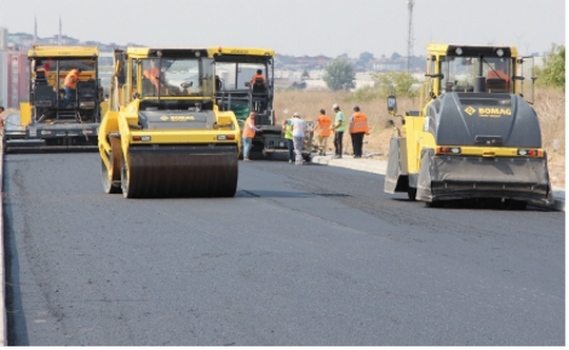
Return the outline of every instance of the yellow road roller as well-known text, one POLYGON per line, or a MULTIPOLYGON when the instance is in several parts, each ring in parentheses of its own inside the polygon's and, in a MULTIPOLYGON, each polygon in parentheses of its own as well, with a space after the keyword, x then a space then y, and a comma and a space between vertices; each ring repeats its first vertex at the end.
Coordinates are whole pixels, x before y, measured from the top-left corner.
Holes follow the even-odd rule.
POLYGON ((511 46, 438 44, 433 43, 427 46, 427 68, 420 94, 420 110, 407 111, 403 117, 397 114, 397 105, 395 96, 388 97, 388 109, 391 115, 401 117, 401 125, 396 117, 390 121, 400 131, 391 139, 384 191, 388 193, 407 192, 409 199, 425 201, 429 206, 438 206, 448 201, 466 199, 500 201, 507 207, 514 209, 523 209, 528 203, 535 202, 546 205, 552 202, 552 191, 549 177, 546 152, 542 147, 539 119, 533 107, 533 61, 531 57, 519 57, 516 48, 511 46))
POLYGON ((99 128, 98 143, 101 160, 101 174, 105 193, 123 193, 124 198, 199 197, 233 197, 236 193, 238 174, 238 159, 241 143, 237 119, 232 111, 220 111, 215 100, 215 75, 212 51, 204 48, 156 48, 130 47, 125 50, 114 50, 115 73, 111 83, 109 110, 105 115, 99 128))

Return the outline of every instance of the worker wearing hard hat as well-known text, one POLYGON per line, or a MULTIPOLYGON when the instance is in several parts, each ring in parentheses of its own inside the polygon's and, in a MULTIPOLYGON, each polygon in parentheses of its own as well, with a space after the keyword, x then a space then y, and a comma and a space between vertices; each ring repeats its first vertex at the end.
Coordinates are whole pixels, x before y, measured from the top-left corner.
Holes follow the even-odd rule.
POLYGON ((293 141, 295 156, 295 164, 302 165, 304 162, 302 154, 302 150, 304 145, 304 139, 307 126, 305 121, 301 119, 300 113, 296 112, 293 114, 292 125, 292 131, 293 141))
POLYGON ((294 156, 294 148, 292 131, 293 117, 290 118, 285 120, 282 125, 282 131, 286 140, 287 144, 288 154, 288 159, 289 163, 295 162, 294 161, 295 157, 294 156))
POLYGON ((364 135, 369 135, 370 129, 368 125, 367 116, 361 112, 359 106, 354 106, 353 108, 354 114, 350 117, 349 132, 351 136, 354 155, 354 158, 362 158, 362 151, 364 135))
POLYGON ((327 143, 329 137, 331 133, 331 129, 332 121, 331 117, 327 115, 324 109, 320 109, 320 115, 318 116, 315 128, 318 132, 318 146, 319 150, 318 155, 324 156, 326 155, 327 143))
POLYGON ((64 83, 64 89, 65 93, 64 100, 67 106, 73 98, 75 101, 77 85, 79 81, 79 74, 81 73, 81 69, 77 69, 73 69, 69 72, 65 78, 64 83))
POLYGON ((255 125, 255 113, 251 111, 248 117, 245 122, 242 135, 243 151, 243 161, 250 161, 250 151, 252 147, 252 142, 254 137, 257 131, 263 131, 255 125))
POLYGON ((335 113, 334 126, 333 124, 332 130, 335 132, 334 139, 335 154, 334 158, 342 158, 343 146, 343 135, 345 131, 346 127, 346 118, 344 114, 341 110, 338 104, 334 104, 332 107, 335 113))

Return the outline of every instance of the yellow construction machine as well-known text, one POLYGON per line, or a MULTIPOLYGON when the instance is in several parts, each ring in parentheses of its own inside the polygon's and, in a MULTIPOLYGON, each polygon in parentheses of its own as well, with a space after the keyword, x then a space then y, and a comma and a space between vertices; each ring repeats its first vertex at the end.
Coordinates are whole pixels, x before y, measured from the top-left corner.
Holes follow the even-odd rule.
POLYGON ((394 117, 391 121, 399 132, 391 139, 384 191, 388 193, 407 192, 409 199, 425 201, 429 206, 439 206, 448 201, 457 200, 467 200, 499 202, 509 209, 524 209, 529 201, 548 205, 552 200, 552 191, 549 176, 546 153, 542 146, 540 127, 538 117, 532 105, 533 95, 533 61, 531 57, 519 57, 516 48, 511 46, 429 44, 427 48, 427 68, 420 94, 421 110, 407 111, 404 116, 397 115, 397 102, 395 96, 388 96, 388 109, 391 115, 401 117, 401 125, 394 117))
POLYGON ((97 149, 97 132, 101 118, 107 107, 98 75, 98 63, 99 52, 96 46, 34 46, 28 53, 30 77, 29 86, 29 101, 20 103, 19 121, 8 120, 3 131, 4 135, 5 148, 7 152, 49 150, 74 150, 97 149), (67 75, 73 69, 80 70, 75 90, 71 90, 66 98, 64 82, 67 75))
POLYGON ((101 160, 102 182, 106 193, 123 193, 125 198, 146 197, 231 197, 235 195, 238 175, 238 159, 241 143, 238 124, 233 111, 220 112, 215 102, 215 74, 211 50, 199 48, 149 48, 134 47, 114 51, 115 71, 110 91, 111 96, 109 110, 102 120, 99 132, 99 148, 101 160))
MULTIPOLYGON (((287 142, 282 131, 281 123, 277 123, 273 106, 274 94, 274 50, 258 48, 232 47, 225 47, 221 46, 213 48, 218 84, 216 88, 216 94, 219 106, 224 110, 232 110, 235 114, 241 127, 251 111, 255 113, 255 123, 262 131, 256 133, 250 155, 255 158, 277 158, 280 154, 282 159, 287 159, 287 142), (253 76, 260 70, 265 78, 252 81, 253 76)), ((302 153, 304 159, 310 162, 312 149, 313 123, 308 121, 309 127, 305 137, 305 143, 302 153)))

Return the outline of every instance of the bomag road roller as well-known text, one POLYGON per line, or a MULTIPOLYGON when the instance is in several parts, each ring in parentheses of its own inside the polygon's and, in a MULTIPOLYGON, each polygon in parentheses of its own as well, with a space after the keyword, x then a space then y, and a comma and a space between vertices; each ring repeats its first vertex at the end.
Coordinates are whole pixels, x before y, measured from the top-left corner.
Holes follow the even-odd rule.
POLYGON ((388 96, 388 110, 393 117, 390 121, 399 132, 391 138, 384 191, 388 193, 407 192, 409 199, 424 201, 429 206, 439 206, 445 202, 455 200, 468 200, 497 202, 507 208, 523 210, 530 201, 548 205, 552 200, 546 153, 542 147, 541 132, 537 114, 533 108, 533 60, 529 57, 517 57, 517 48, 506 46, 484 46, 429 44, 427 48, 427 67, 424 81, 420 93, 421 110, 407 111, 404 116, 397 115, 397 102, 395 96, 388 96))
POLYGON ((99 132, 99 148, 101 159, 103 189, 108 193, 123 193, 125 198, 146 197, 231 197, 235 195, 238 175, 238 158, 241 144, 238 124, 233 111, 220 112, 215 102, 215 75, 212 54, 208 49, 194 48, 148 48, 135 47, 114 51, 115 71, 110 90, 111 95, 109 109, 102 120, 99 132))
MULTIPOLYGON (((262 131, 256 133, 250 155, 255 158, 277 158, 288 159, 283 156, 288 152, 286 140, 282 131, 281 123, 277 123, 273 107, 274 93, 274 50, 257 48, 216 47, 211 49, 214 53, 217 78, 216 95, 220 109, 233 111, 236 116, 241 127, 251 111, 255 112, 255 123, 262 131), (254 79, 259 69, 263 78, 254 79)), ((305 144, 303 148, 303 158, 309 161, 312 149, 312 124, 310 121, 305 137, 305 144)))
POLYGON ((34 46, 28 53, 28 59, 30 76, 29 83, 29 101, 20 103, 19 121, 8 120, 3 131, 6 152, 50 150, 97 150, 97 130, 107 105, 103 97, 103 92, 98 75, 98 62, 99 52, 96 46, 34 46), (73 69, 78 70, 78 78, 73 89, 68 91, 66 97, 66 77, 73 69))

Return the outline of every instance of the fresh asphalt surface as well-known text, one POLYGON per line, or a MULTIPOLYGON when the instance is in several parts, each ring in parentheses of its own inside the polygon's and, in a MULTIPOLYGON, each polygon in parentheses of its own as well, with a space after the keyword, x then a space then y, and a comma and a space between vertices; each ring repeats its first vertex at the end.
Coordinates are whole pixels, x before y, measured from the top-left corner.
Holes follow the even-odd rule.
POLYGON ((97 154, 8 155, 4 163, 4 204, 7 286, 8 326, 6 345, 434 345, 565 345, 565 259, 564 213, 536 209, 512 211, 461 208, 451 209, 430 209, 401 197, 383 194, 383 177, 373 173, 316 165, 296 166, 281 162, 240 163, 239 186, 236 198, 224 199, 126 200, 120 195, 103 194, 99 174, 100 167, 97 154))

